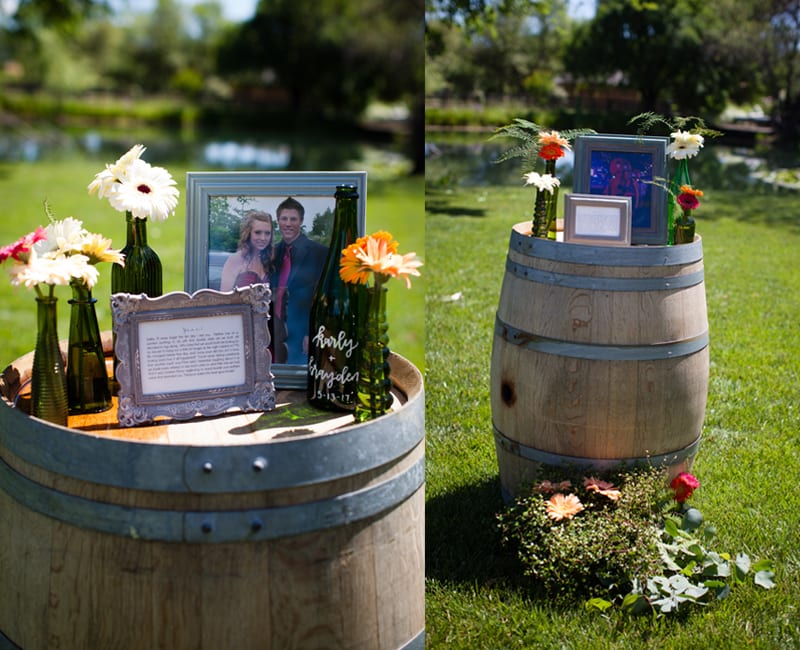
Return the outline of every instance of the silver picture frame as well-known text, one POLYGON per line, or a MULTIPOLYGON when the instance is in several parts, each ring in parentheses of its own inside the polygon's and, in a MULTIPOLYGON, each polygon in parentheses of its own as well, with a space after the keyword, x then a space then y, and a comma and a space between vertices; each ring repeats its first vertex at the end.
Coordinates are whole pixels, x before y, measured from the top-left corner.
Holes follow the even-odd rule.
MULTIPOLYGON (((276 221, 276 208, 286 197, 293 197, 305 205, 304 233, 329 248, 336 187, 345 184, 354 185, 358 192, 358 234, 363 237, 366 229, 367 171, 261 172, 255 171, 233 171, 221 172, 191 171, 187 173, 184 290, 189 293, 205 288, 213 288, 224 261, 235 249, 230 241, 223 251, 216 238, 218 215, 225 214, 225 219, 233 223, 230 228, 236 229, 236 218, 241 219, 246 209, 258 209, 269 213, 274 219, 274 244, 278 245, 280 238, 276 221), (316 219, 323 220, 327 222, 317 229, 316 219), (314 234, 314 230, 322 231, 323 237, 314 234)), ((307 361, 299 361, 300 353, 295 353, 292 361, 284 363, 276 355, 273 359, 272 370, 276 387, 288 389, 305 389, 307 385, 307 361)))
POLYGON ((264 284, 257 284, 226 293, 203 289, 192 294, 174 292, 155 298, 140 294, 117 293, 111 296, 117 362, 114 375, 119 383, 117 419, 122 427, 152 422, 160 416, 180 420, 216 415, 234 409, 245 411, 267 411, 275 408, 275 390, 271 371, 267 322, 270 302, 270 288, 264 284))
POLYGON ((667 170, 666 154, 669 138, 660 136, 588 134, 577 136, 574 143, 575 163, 574 168, 573 191, 577 194, 589 194, 609 196, 630 196, 632 201, 631 210, 631 244, 667 245, 667 191, 658 183, 665 181, 667 170))
POLYGON ((612 246, 629 246, 631 242, 631 197, 603 196, 571 193, 565 195, 564 241, 571 243, 612 246))

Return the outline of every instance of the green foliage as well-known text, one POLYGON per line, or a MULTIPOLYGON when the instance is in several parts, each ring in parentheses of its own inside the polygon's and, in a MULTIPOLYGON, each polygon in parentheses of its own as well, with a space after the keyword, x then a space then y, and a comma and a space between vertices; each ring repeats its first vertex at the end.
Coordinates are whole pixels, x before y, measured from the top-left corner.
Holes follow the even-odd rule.
POLYGON ((541 493, 535 489, 521 497, 506 512, 499 515, 504 542, 515 548, 526 574, 534 579, 532 584, 541 589, 550 597, 565 601, 598 597, 610 593, 624 594, 635 583, 654 572, 659 563, 658 539, 661 513, 668 498, 664 472, 656 469, 632 471, 616 476, 607 476, 618 488, 621 495, 617 503, 602 494, 589 491, 583 486, 584 474, 543 467, 538 476, 556 483, 568 479, 573 486, 564 492, 577 495, 585 509, 567 521, 555 521, 546 514, 546 503, 552 492, 541 493))
MULTIPOLYGON (((539 134, 546 128, 522 118, 515 118, 511 123, 497 129, 492 138, 512 138, 518 140, 518 144, 500 155, 497 159, 497 163, 516 158, 522 158, 522 169, 523 173, 531 171, 535 168, 540 147, 539 134)), ((571 143, 577 135, 595 133, 593 129, 571 129, 559 132, 560 136, 571 143)))
POLYGON ((666 128, 668 133, 679 130, 701 135, 705 138, 714 138, 723 135, 720 131, 708 128, 705 122, 702 118, 695 116, 678 116, 668 117, 651 111, 637 114, 629 120, 628 124, 632 126, 638 124, 637 133, 641 135, 652 133, 659 125, 666 128))
POLYGON ((772 564, 769 560, 761 560, 753 564, 747 554, 740 552, 733 559, 729 553, 720 553, 706 549, 716 534, 716 529, 710 525, 699 531, 704 519, 696 508, 685 508, 681 516, 671 515, 666 518, 662 538, 659 542, 663 573, 650 576, 643 582, 636 581, 631 592, 624 597, 622 604, 624 610, 635 614, 651 606, 658 614, 677 613, 684 604, 707 604, 727 597, 734 585, 744 583, 752 569, 754 584, 764 589, 770 589, 775 586, 772 564))
POLYGON ((278 86, 287 91, 291 108, 295 112, 348 121, 357 120, 371 100, 379 97, 389 100, 422 94, 424 61, 421 16, 414 3, 397 3, 380 0, 367 0, 357 3, 343 3, 333 0, 276 0, 268 3, 260 3, 253 19, 244 24, 219 48, 219 70, 225 74, 271 71, 278 86))

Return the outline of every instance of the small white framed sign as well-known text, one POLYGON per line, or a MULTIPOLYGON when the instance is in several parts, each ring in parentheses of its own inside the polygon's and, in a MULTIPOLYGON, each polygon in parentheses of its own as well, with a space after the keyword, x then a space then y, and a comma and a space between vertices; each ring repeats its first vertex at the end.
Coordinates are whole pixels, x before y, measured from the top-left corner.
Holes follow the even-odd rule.
POLYGON ((267 325, 271 293, 268 284, 255 284, 230 292, 203 290, 194 293, 174 292, 157 298, 121 293, 111 295, 117 364, 116 375, 119 384, 118 421, 123 427, 152 422, 158 415, 181 420, 201 415, 216 415, 232 409, 247 411, 267 411, 275 408, 275 391, 270 367, 269 336, 267 325))
POLYGON ((564 242, 614 246, 627 246, 631 244, 631 196, 603 196, 573 193, 565 195, 564 242))

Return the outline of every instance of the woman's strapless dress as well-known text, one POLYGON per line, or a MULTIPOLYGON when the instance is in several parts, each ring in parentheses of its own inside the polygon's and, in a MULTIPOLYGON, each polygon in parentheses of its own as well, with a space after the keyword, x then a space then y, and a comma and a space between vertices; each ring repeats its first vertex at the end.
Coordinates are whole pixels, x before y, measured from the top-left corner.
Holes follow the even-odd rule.
POLYGON ((254 284, 258 284, 263 282, 262 278, 254 271, 246 271, 239 274, 236 278, 234 284, 234 288, 241 287, 245 287, 254 284))

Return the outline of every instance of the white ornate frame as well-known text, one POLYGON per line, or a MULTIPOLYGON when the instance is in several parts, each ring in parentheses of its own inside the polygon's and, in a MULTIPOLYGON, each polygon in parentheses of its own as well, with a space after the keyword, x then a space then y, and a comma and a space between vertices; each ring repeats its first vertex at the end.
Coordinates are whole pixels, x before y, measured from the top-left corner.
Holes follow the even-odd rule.
MULTIPOLYGON (((117 361, 116 376, 119 383, 118 420, 123 427, 151 422, 160 416, 183 420, 200 415, 216 415, 232 409, 247 411, 267 411, 275 408, 275 390, 270 369, 269 335, 267 323, 271 292, 267 285, 259 284, 226 293, 203 289, 191 295, 184 292, 173 292, 157 298, 121 293, 111 295, 117 361), (235 385, 213 385, 170 392, 144 392, 143 377, 141 342, 139 336, 141 325, 153 323, 177 330, 191 324, 202 329, 205 321, 220 316, 241 317, 243 373, 244 381, 235 385)), ((177 364, 182 354, 189 355, 189 347, 198 345, 190 336, 178 337, 179 341, 172 348, 177 364)))

